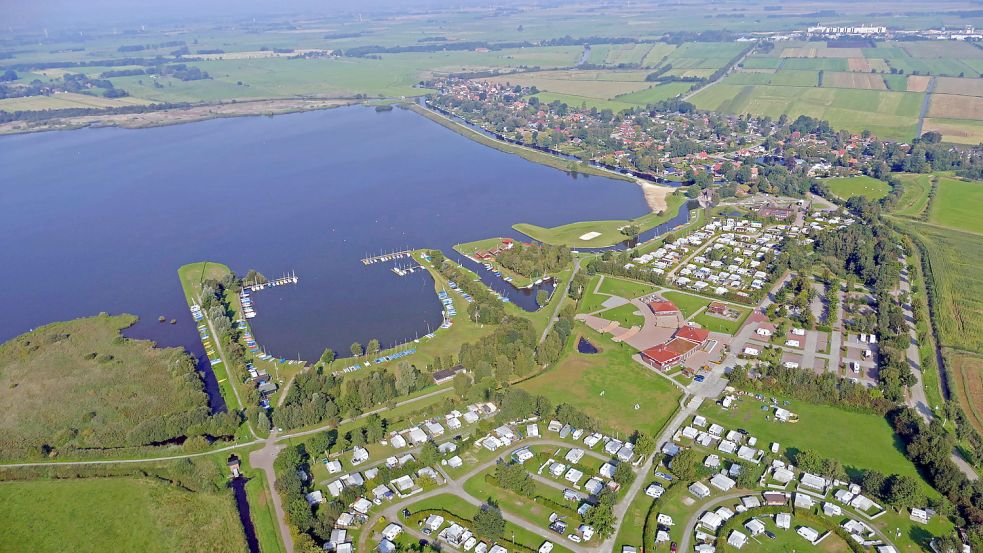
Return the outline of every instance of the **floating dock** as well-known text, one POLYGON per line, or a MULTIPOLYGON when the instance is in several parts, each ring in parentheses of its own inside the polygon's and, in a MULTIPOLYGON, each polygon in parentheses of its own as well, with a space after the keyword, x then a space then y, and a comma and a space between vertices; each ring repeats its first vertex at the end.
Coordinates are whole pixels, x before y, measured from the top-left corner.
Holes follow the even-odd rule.
POLYGON ((249 284, 243 283, 243 289, 250 292, 255 292, 269 287, 273 287, 291 284, 297 284, 299 280, 295 273, 292 272, 288 275, 287 275, 261 283, 256 282, 249 284))
POLYGON ((419 270, 425 269, 420 265, 412 265, 410 266, 395 266, 391 268, 392 272, 399 276, 405 276, 413 273, 419 270))
POLYGON ((361 261, 364 265, 368 265, 381 262, 385 262, 399 259, 410 258, 414 250, 406 249, 408 250, 396 251, 385 253, 375 256, 364 257, 361 261))

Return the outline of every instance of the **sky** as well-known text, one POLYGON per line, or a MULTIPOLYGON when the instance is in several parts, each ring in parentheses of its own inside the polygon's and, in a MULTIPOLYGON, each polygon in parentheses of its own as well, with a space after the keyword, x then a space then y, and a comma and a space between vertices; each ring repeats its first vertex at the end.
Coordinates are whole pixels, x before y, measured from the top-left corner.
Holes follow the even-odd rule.
POLYGON ((294 14, 328 15, 340 12, 369 12, 441 7, 504 5, 512 0, 498 0, 494 3, 478 0, 0 0, 0 20, 10 25, 79 26, 98 24, 149 23, 156 21, 222 16, 243 17, 294 14))

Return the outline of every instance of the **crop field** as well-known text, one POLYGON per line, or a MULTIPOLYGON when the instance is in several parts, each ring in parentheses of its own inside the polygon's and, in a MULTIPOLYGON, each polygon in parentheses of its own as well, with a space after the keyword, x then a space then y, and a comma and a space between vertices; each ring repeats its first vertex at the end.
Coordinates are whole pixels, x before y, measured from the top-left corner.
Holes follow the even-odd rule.
POLYGON ((849 64, 846 58, 786 58, 782 65, 782 69, 808 70, 845 71, 849 70, 849 64))
POLYGON ((485 79, 490 81, 522 85, 528 87, 534 86, 540 90, 559 94, 601 99, 612 99, 620 95, 627 94, 651 87, 652 83, 644 81, 645 74, 640 72, 590 71, 546 71, 511 75, 485 79))
POLYGON ((787 47, 782 50, 781 57, 786 58, 864 58, 861 48, 832 48, 825 46, 807 46, 787 47))
POLYGON ((717 69, 724 66, 740 52, 746 45, 734 42, 721 42, 719 43, 685 43, 681 45, 670 54, 666 61, 675 69, 689 69, 702 68, 717 69))
POLYGON ((680 393, 669 381, 651 372, 631 358, 637 352, 629 346, 613 342, 609 337, 597 333, 578 322, 576 333, 584 334, 600 351, 596 354, 581 354, 569 346, 561 361, 544 373, 518 385, 530 393, 548 396, 555 404, 568 403, 577 407, 598 420, 606 431, 627 434, 637 429, 655 437, 676 410, 680 393))
POLYGON ((654 43, 650 48, 641 62, 644 67, 656 67, 661 64, 662 60, 671 54, 677 47, 676 45, 663 43, 654 43))
POLYGON ((608 50, 603 64, 617 66, 621 64, 641 65, 643 60, 647 55, 652 46, 651 44, 630 44, 612 45, 608 50))
MULTIPOLYGON (((914 75, 907 76, 906 86, 906 90, 910 92, 926 92, 931 81, 931 77, 914 75)), ((885 76, 886 81, 889 76, 885 76)))
POLYGON ((120 107, 135 105, 146 105, 152 103, 148 100, 133 97, 115 98, 106 98, 87 94, 69 93, 60 93, 48 96, 39 96, 21 97, 0 99, 0 111, 27 111, 53 109, 84 108, 97 108, 120 107))
POLYGON ((824 179, 822 182, 826 183, 834 194, 843 199, 847 199, 854 196, 863 196, 871 200, 877 200, 887 195, 890 188, 886 182, 867 176, 862 175, 859 176, 824 179))
POLYGON ((913 236, 921 241, 928 254, 928 262, 934 279, 936 320, 940 336, 941 345, 967 351, 983 353, 983 269, 983 243, 979 235, 952 229, 912 222, 907 225, 913 236))
POLYGON ((940 177, 936 193, 936 197, 932 203, 929 222, 942 226, 979 234, 983 234, 983 220, 980 216, 979 210, 983 203, 983 182, 966 180, 950 177, 940 177))
POLYGON ((956 41, 924 41, 910 42, 906 41, 889 43, 902 49, 912 57, 924 59, 931 58, 960 59, 983 59, 983 49, 977 48, 968 42, 956 41))
POLYGON ((779 86, 790 86, 813 87, 817 86, 819 81, 819 75, 818 71, 804 70, 787 70, 783 69, 772 75, 768 84, 779 86))
POLYGON ((954 77, 938 77, 936 82, 935 93, 983 97, 983 79, 956 78, 954 77))
POLYGON ((872 414, 861 414, 831 407, 794 400, 786 408, 799 415, 799 423, 779 423, 771 416, 773 409, 761 410, 764 404, 750 397, 745 397, 738 401, 737 406, 724 411, 718 404, 705 404, 699 410, 712 422, 716 422, 728 429, 741 428, 745 429, 767 447, 769 443, 778 442, 783 449, 814 450, 826 456, 840 461, 849 472, 853 469, 874 469, 889 474, 899 474, 911 476, 922 481, 915 467, 902 453, 903 446, 884 417, 872 414))
POLYGON ((753 85, 735 85, 726 80, 701 91, 692 97, 691 101, 699 108, 737 114, 750 113, 756 115, 767 115, 776 118, 783 114, 793 117, 803 114, 827 120, 835 128, 841 128, 857 132, 868 129, 882 139, 910 139, 914 134, 923 94, 891 91, 822 88, 811 88, 753 85))
POLYGON ((692 87, 692 83, 678 82, 661 84, 635 92, 619 96, 614 99, 620 102, 625 102, 642 106, 668 99, 687 92, 692 87))
POLYGON ((780 58, 759 56, 750 56, 744 60, 742 67, 748 69, 777 69, 782 64, 782 60, 780 58))
POLYGON ((929 195, 932 185, 932 176, 928 174, 895 174, 894 176, 903 182, 904 190, 903 194, 898 203, 894 213, 901 216, 916 218, 920 217, 924 212, 928 205, 929 195))
POLYGON ((944 350, 945 362, 950 374, 956 398, 967 417, 979 433, 983 431, 983 356, 950 349, 944 350))
POLYGON ((979 121, 983 119, 983 98, 970 96, 964 96, 945 94, 932 94, 928 112, 928 116, 934 118, 961 119, 966 119, 979 121))
POLYGON ((871 90, 887 90, 884 78, 878 74, 850 72, 827 72, 824 74, 823 87, 849 88, 871 90))
POLYGON ((923 132, 934 131, 941 133, 944 141, 958 144, 977 145, 983 142, 983 121, 960 120, 956 120, 932 118, 926 118, 924 122, 923 132))
POLYGON ((539 99, 543 103, 549 103, 556 101, 575 107, 597 108, 598 110, 609 109, 616 113, 628 109, 637 107, 637 104, 629 103, 618 100, 609 100, 569 94, 562 94, 550 92, 541 92, 533 96, 539 99))
POLYGON ((247 551, 245 540, 231 492, 223 494, 194 493, 148 478, 92 478, 38 481, 13 481, 0 483, 0 518, 5 522, 0 527, 0 549, 6 553, 59 553, 67 551, 83 553, 102 553, 108 551, 138 551, 150 553, 209 551, 220 553, 247 551))

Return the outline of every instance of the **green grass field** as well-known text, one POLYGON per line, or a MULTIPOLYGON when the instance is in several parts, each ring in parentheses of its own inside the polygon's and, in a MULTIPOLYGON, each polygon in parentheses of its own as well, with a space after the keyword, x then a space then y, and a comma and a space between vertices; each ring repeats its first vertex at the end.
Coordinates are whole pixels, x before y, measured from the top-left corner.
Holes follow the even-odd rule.
POLYGON ((702 327, 714 332, 719 332, 732 335, 736 333, 750 314, 750 309, 731 306, 742 314, 735 320, 731 320, 708 314, 705 311, 694 317, 693 321, 702 327))
POLYGON ((514 229, 540 242, 555 245, 564 245, 575 249, 579 247, 590 248, 611 246, 627 239, 618 229, 630 224, 637 224, 642 232, 649 230, 662 223, 675 217, 679 208, 687 201, 682 193, 674 193, 667 197, 667 209, 661 214, 653 212, 631 220, 585 221, 549 228, 527 223, 521 223, 513 225, 514 229), (580 237, 591 232, 597 232, 601 235, 583 241, 580 237))
POLYGON ((68 454, 73 449, 93 450, 143 445, 182 435, 187 429, 180 424, 189 411, 208 411, 207 397, 192 358, 179 348, 157 349, 150 341, 122 339, 120 331, 134 324, 138 318, 131 315, 93 317, 46 325, 8 341, 0 349, 0 456, 37 456, 44 444, 68 454), (164 427, 163 420, 171 424, 170 429, 164 427))
POLYGON ((780 423, 775 421, 773 416, 765 420, 774 410, 761 410, 762 403, 746 396, 729 410, 724 410, 717 404, 705 404, 699 411, 709 419, 729 429, 742 428, 759 439, 759 444, 766 449, 772 441, 780 443, 782 449, 814 450, 825 456, 839 460, 848 472, 852 469, 875 469, 888 474, 900 474, 912 476, 921 480, 915 467, 902 453, 903 446, 884 417, 871 414, 859 414, 831 407, 794 401, 786 408, 799 415, 800 420, 796 423, 780 423))
POLYGON ((542 374, 519 385, 530 393, 547 396, 556 404, 566 402, 578 407, 598 421, 606 431, 627 434, 637 429, 655 436, 672 416, 678 406, 679 392, 669 381, 651 372, 630 358, 637 352, 626 344, 619 344, 579 323, 576 330, 598 347, 600 353, 588 355, 576 352, 573 339, 563 357, 556 365, 542 374))
POLYGON ((638 309, 635 305, 629 303, 624 305, 603 311, 597 315, 602 318, 611 321, 618 322, 621 327, 626 328, 636 326, 640 328, 644 325, 644 317, 639 314, 638 309))
POLYGON ((895 174, 894 176, 903 182, 904 191, 894 211, 894 213, 900 216, 916 218, 920 217, 928 206, 929 198, 929 193, 932 187, 932 176, 927 174, 895 174))
MULTIPOLYGON (((494 475, 494 466, 476 475, 465 482, 464 491, 473 497, 482 501, 493 500, 505 511, 538 526, 545 528, 550 524, 549 517, 553 511, 549 506, 538 503, 527 497, 522 496, 499 487, 485 480, 485 475, 494 475)), ((534 486, 537 494, 562 504, 562 492, 538 481, 534 481, 534 486)), ((569 504, 575 508, 574 504, 569 504)))
POLYGON ((6 553, 60 553, 66 551, 100 553, 108 551, 139 551, 149 553, 195 552, 202 551, 237 553, 247 551, 245 540, 231 492, 216 495, 190 492, 149 478, 93 478, 89 479, 0 482, 0 518, 5 522, 0 527, 0 549, 6 553))
POLYGON ((650 293, 657 288, 650 284, 606 275, 598 290, 600 293, 622 297, 626 299, 633 299, 650 293))
POLYGON ((871 200, 878 200, 886 195, 890 189, 889 185, 885 182, 865 175, 826 179, 822 181, 827 184, 834 195, 843 199, 848 199, 855 196, 863 196, 871 200))
POLYGON ((670 291, 661 294, 668 300, 673 302, 680 310, 685 318, 688 318, 701 309, 709 305, 711 300, 704 298, 676 291, 670 291))
POLYGON ((692 97, 691 101, 701 109, 740 114, 768 115, 777 118, 783 114, 793 117, 805 115, 827 120, 835 128, 841 128, 857 132, 867 129, 884 139, 910 139, 914 134, 922 100, 924 93, 851 89, 813 88, 744 84, 733 84, 730 76, 720 82, 701 91, 692 97))
POLYGON ((615 98, 617 101, 640 105, 645 105, 654 103, 671 98, 689 91, 693 83, 677 82, 661 84, 639 91, 621 95, 615 98))
POLYGON ((939 225, 974 233, 983 234, 983 217, 980 217, 980 208, 983 204, 983 182, 977 181, 969 181, 956 178, 942 176, 939 180, 935 198, 931 205, 931 211, 929 215, 929 222, 939 225))
POLYGON ((636 104, 616 100, 612 100, 567 94, 561 94, 549 92, 541 92, 535 95, 542 103, 550 103, 554 101, 558 101, 572 107, 579 108, 583 107, 590 108, 597 108, 598 110, 609 109, 616 113, 636 106, 636 104))

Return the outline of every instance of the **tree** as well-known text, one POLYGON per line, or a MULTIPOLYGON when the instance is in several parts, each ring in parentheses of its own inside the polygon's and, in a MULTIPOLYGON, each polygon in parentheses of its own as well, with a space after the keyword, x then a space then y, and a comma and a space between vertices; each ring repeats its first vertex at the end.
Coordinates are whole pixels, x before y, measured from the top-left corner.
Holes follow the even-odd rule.
POLYGON ((334 351, 330 348, 325 348, 325 349, 320 358, 320 363, 325 364, 329 364, 335 360, 336 355, 334 351))
POLYGON ((627 485, 632 479, 634 475, 628 463, 620 463, 616 468, 613 476, 613 480, 620 485, 623 486, 627 485))
POLYGON ((466 397, 472 385, 472 382, 470 376, 463 372, 458 372, 453 378, 452 382, 455 393, 462 399, 466 397))
POLYGON ((428 466, 436 464, 439 459, 440 455, 437 445, 432 441, 427 441, 420 450, 418 457, 420 464, 424 466, 428 466))
POLYGON ((380 348, 380 343, 378 339, 372 338, 368 343, 366 353, 369 355, 374 355, 379 352, 380 348))
POLYGON ((270 420, 265 411, 260 411, 257 416, 257 430, 262 434, 266 434, 270 432, 271 428, 271 424, 270 420))
POLYGON ((381 441, 385 434, 385 428, 384 421, 376 412, 368 416, 365 429, 366 438, 368 442, 373 443, 381 441))
POLYGON ((495 476, 499 486, 523 496, 532 497, 535 493, 535 485, 529 473, 524 469, 522 465, 510 463, 501 462, 496 465, 495 476))
POLYGON ((544 306, 548 303, 549 295, 545 290, 541 289, 537 291, 536 298, 537 305, 544 306))
POLYGON ((677 454, 672 460, 670 467, 675 475, 682 481, 689 481, 693 480, 697 477, 699 468, 702 464, 701 455, 696 451, 692 449, 687 449, 677 454))
POLYGON ((480 509, 473 519, 476 533, 482 537, 494 541, 500 540, 504 533, 505 523, 500 510, 496 504, 489 502, 480 509))
POLYGON ((657 447, 657 441, 652 437, 640 431, 635 432, 634 442, 635 446, 634 451, 642 457, 644 458, 654 453, 657 447))
POLYGON ((354 357, 359 357, 363 354, 363 350, 361 344, 357 342, 353 342, 350 349, 354 357))
POLYGON ((921 500, 918 483, 913 477, 905 475, 892 475, 888 481, 887 486, 887 499, 891 504, 897 508, 907 508, 917 505, 921 500))

